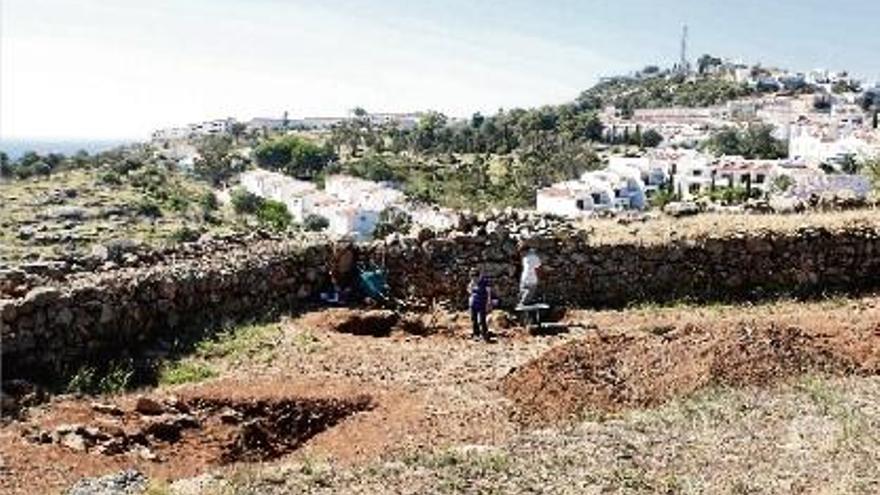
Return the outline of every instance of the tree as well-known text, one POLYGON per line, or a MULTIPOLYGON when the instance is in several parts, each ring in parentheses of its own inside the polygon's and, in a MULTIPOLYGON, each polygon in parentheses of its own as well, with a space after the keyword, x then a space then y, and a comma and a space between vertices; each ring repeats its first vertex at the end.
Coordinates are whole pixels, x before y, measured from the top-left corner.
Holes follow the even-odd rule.
POLYGON ((722 59, 714 57, 708 54, 704 54, 699 58, 697 63, 698 69, 698 73, 702 75, 707 73, 710 68, 722 65, 722 59))
POLYGON ((0 151, 0 177, 5 178, 12 177, 13 173, 13 168, 8 156, 5 152, 0 151))
POLYGON ((212 185, 217 186, 223 183, 236 174, 243 170, 244 164, 242 160, 232 155, 232 140, 227 136, 210 136, 201 140, 197 146, 198 156, 194 162, 193 170, 195 174, 209 181, 212 185))
POLYGON ((47 176, 51 175, 53 168, 50 164, 45 161, 41 160, 34 163, 30 166, 36 175, 47 176))
POLYGON ((319 232, 324 230, 329 227, 329 222, 327 218, 323 216, 315 214, 309 214, 304 218, 303 223, 303 227, 306 231, 315 232, 319 232))
POLYGON ((292 221, 292 217, 285 204, 274 200, 266 200, 261 204, 256 213, 257 219, 264 225, 276 231, 282 231, 288 228, 292 221))
POLYGON ((263 199, 256 195, 242 188, 235 188, 231 194, 231 201, 234 211, 239 214, 252 214, 256 213, 263 203, 263 199))
POLYGON ((325 148, 297 136, 285 136, 264 143, 257 147, 255 154, 258 164, 268 169, 280 171, 291 176, 301 178, 314 178, 324 169, 333 158, 333 154, 325 148))
POLYGON ((386 208, 380 212, 379 219, 374 231, 373 236, 378 239, 383 239, 393 233, 408 233, 412 226, 412 218, 410 214, 403 210, 398 208, 386 208))
POLYGON ((641 145, 644 147, 657 147, 662 143, 663 139, 662 135, 654 129, 649 129, 642 134, 641 141, 641 145))
POLYGON ((444 143, 442 141, 443 136, 441 130, 447 126, 447 117, 440 112, 430 111, 423 115, 420 119, 413 134, 413 147, 416 151, 423 152, 435 150, 444 143))
POLYGON ((831 110, 832 105, 831 98, 827 95, 819 95, 813 98, 813 109, 819 112, 827 112, 831 110))
POLYGON ((742 132, 732 128, 724 129, 713 134, 705 144, 705 148, 717 155, 740 155, 748 159, 775 159, 785 157, 787 153, 787 146, 785 142, 774 138, 772 134, 773 130, 772 126, 764 125, 752 125, 742 132))
POLYGON ((230 133, 236 143, 238 143, 240 139, 244 134, 247 129, 247 125, 245 123, 236 121, 231 124, 230 129, 230 133))

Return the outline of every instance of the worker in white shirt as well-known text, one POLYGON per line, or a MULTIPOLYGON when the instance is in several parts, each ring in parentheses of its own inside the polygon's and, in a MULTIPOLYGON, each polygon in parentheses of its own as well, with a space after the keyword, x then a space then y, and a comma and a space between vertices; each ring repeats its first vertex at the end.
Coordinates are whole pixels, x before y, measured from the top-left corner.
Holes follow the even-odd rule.
POLYGON ((538 271, 542 264, 539 256, 534 248, 528 248, 522 259, 522 272, 520 282, 520 306, 526 306, 535 303, 538 290, 539 280, 538 271))

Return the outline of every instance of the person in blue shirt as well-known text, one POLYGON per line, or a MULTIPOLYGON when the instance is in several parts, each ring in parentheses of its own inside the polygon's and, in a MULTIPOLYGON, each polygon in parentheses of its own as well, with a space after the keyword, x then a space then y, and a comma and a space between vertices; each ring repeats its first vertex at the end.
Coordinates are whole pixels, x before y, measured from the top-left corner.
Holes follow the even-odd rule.
POLYGON ((470 282, 468 287, 469 297, 469 305, 473 329, 472 338, 481 338, 488 340, 490 336, 487 321, 487 314, 491 309, 492 295, 491 280, 482 270, 472 269, 470 275, 470 282))

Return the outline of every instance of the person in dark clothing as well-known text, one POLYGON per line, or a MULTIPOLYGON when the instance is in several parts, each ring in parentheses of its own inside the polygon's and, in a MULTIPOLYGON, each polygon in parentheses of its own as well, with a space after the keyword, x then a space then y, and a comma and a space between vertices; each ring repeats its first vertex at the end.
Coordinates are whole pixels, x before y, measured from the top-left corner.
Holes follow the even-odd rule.
POLYGON ((491 309, 492 293, 491 286, 491 282, 488 276, 480 270, 472 270, 468 289, 469 293, 469 304, 473 328, 472 338, 482 338, 488 340, 490 336, 487 321, 487 314, 491 309))

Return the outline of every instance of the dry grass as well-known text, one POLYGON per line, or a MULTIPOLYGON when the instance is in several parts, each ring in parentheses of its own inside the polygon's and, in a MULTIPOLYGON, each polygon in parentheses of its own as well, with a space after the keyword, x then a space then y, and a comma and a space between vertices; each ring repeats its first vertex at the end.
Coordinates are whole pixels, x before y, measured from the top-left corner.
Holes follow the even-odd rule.
POLYGON ((230 488, 235 493, 291 494, 296 493, 432 493, 687 494, 722 493, 738 494, 791 493, 820 494, 872 494, 880 491, 880 418, 880 380, 873 378, 826 379, 808 376, 774 389, 712 389, 654 410, 634 412, 615 417, 586 419, 570 427, 524 432, 502 445, 456 447, 353 468, 340 468, 327 463, 306 468, 304 464, 254 469, 250 477, 237 476, 230 488))
POLYGON ((805 227, 821 227, 833 230, 853 226, 865 226, 880 228, 880 215, 872 209, 838 212, 815 212, 785 215, 781 214, 756 215, 734 214, 702 214, 694 217, 676 218, 661 216, 642 222, 624 224, 612 219, 590 219, 582 221, 580 225, 591 232, 590 242, 599 245, 630 244, 662 244, 677 240, 694 240, 711 237, 720 237, 733 233, 753 232, 763 230, 778 232, 792 232, 805 227))
POLYGON ((210 190, 207 185, 180 173, 168 173, 168 189, 187 201, 185 208, 176 208, 168 201, 163 202, 152 199, 142 190, 125 180, 118 184, 107 184, 100 181, 101 170, 77 170, 58 172, 49 177, 39 177, 23 180, 0 182, 0 203, 2 210, 0 217, 0 260, 17 260, 27 256, 56 256, 67 253, 71 247, 81 252, 87 252, 90 245, 112 239, 127 238, 155 244, 169 242, 183 226, 213 230, 234 221, 232 213, 221 210, 215 214, 220 224, 214 225, 204 223, 196 198, 210 190), (87 218, 71 226, 63 219, 49 218, 49 214, 58 207, 76 207, 85 209, 87 218), (32 227, 36 236, 45 234, 61 236, 74 235, 75 241, 42 242, 18 238, 21 227, 32 227), (131 212, 134 207, 144 201, 155 201, 161 209, 162 216, 154 219, 131 212), (111 218, 101 213, 112 208, 125 209, 128 213, 111 218), (75 191, 75 197, 66 196, 65 191, 75 191))

